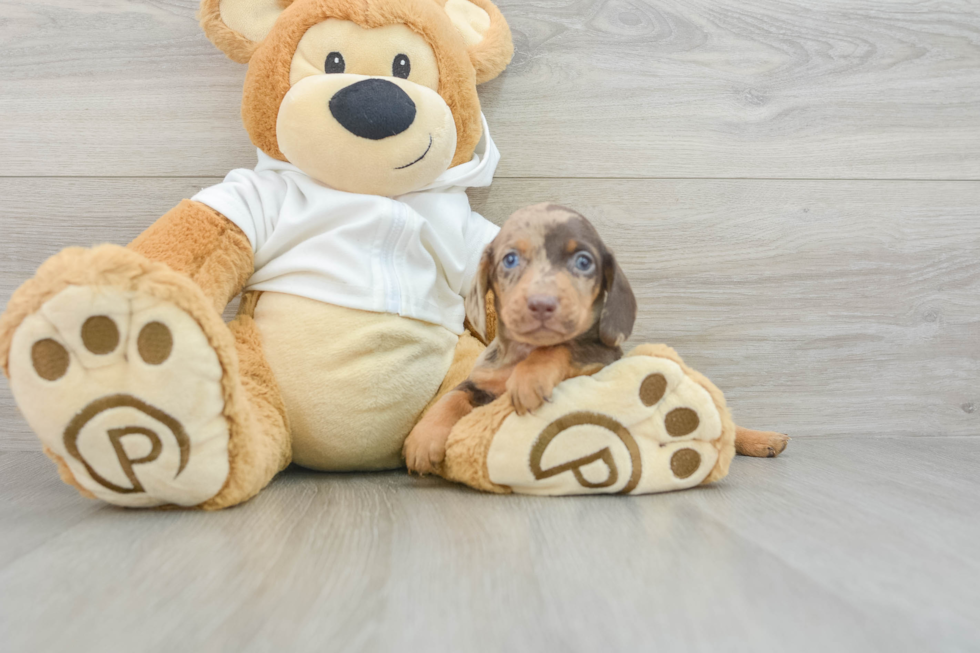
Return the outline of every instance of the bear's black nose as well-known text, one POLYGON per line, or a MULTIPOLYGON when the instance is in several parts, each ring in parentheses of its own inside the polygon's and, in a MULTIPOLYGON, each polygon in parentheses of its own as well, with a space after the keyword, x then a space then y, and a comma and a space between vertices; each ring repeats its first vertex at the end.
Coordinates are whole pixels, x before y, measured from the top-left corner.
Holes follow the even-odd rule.
POLYGON ((357 136, 373 140, 378 140, 404 132, 411 126, 416 115, 416 106, 407 93, 390 81, 372 78, 360 81, 343 88, 332 97, 329 103, 330 110, 335 119, 346 129, 357 136))

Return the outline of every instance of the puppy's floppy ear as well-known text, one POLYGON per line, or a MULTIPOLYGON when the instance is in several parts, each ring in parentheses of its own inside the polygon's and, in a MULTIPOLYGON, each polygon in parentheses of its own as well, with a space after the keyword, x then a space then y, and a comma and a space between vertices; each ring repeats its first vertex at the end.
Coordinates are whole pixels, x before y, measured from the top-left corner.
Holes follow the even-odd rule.
POLYGON ((492 268, 492 246, 488 245, 482 254, 479 266, 471 284, 469 291, 464 300, 464 305, 466 318, 475 336, 483 342, 487 342, 487 312, 486 299, 490 286, 490 272, 492 268))
POLYGON ((637 312, 637 303, 627 278, 611 253, 604 255, 603 266, 604 277, 603 282, 605 294, 604 301, 599 323, 599 333, 601 341, 609 347, 615 347, 620 345, 631 335, 637 312))
POLYGON ((444 8, 450 19, 463 38, 476 73, 476 83, 481 84, 498 76, 511 61, 513 54, 513 42, 509 27, 499 9, 489 0, 445 0, 444 8))
POLYGON ((258 46, 265 38, 283 10, 291 4, 293 0, 201 0, 198 16, 203 30, 211 42, 233 60, 239 63, 247 63, 258 46))

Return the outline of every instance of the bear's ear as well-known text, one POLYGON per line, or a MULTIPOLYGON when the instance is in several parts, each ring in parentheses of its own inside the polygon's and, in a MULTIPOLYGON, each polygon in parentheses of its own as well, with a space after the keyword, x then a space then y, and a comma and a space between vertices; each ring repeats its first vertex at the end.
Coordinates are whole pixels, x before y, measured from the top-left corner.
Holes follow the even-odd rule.
POLYGON ((201 0, 198 17, 205 33, 211 42, 233 60, 240 63, 247 63, 258 46, 265 38, 282 11, 291 4, 293 0, 201 0))
POLYGON ((488 0, 445 0, 444 9, 463 38, 476 73, 476 83, 480 84, 496 77, 504 70, 511 60, 513 53, 513 44, 510 29, 498 8, 488 0))

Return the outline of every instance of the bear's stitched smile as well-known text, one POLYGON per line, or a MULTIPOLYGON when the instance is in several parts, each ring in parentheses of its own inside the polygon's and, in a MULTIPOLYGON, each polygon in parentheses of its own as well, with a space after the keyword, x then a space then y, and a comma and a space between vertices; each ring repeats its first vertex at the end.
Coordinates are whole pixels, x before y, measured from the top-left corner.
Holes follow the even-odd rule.
POLYGON ((431 149, 433 143, 433 139, 430 133, 429 139, 429 143, 427 148, 423 154, 418 158, 410 163, 403 166, 397 167, 394 169, 399 170, 407 168, 417 163, 425 158, 425 157, 431 149))

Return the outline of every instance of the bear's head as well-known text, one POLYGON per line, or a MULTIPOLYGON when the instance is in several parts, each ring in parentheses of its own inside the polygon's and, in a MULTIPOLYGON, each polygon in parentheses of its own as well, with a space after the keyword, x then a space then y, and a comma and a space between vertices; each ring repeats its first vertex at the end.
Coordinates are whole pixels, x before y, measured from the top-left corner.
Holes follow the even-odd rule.
POLYGON ((201 24, 210 40, 236 62, 248 63, 242 106, 243 121, 253 143, 270 157, 289 162, 322 183, 343 191, 393 196, 423 188, 451 167, 470 161, 482 134, 482 120, 476 85, 496 77, 509 63, 513 50, 510 30, 498 9, 487 0, 201 0, 201 24))

